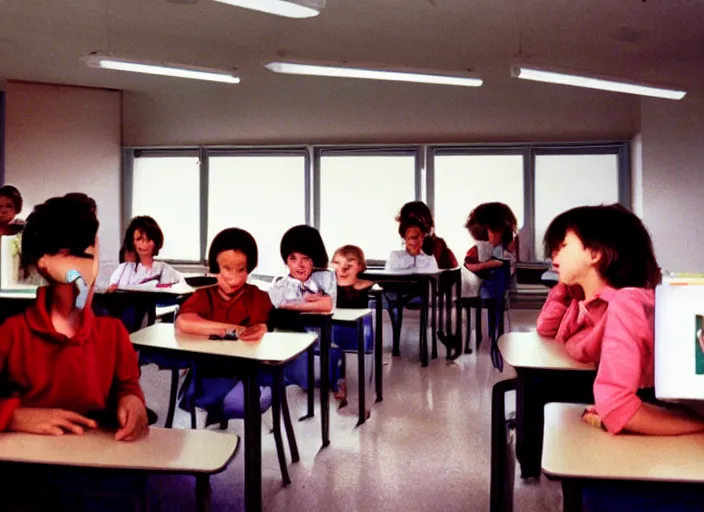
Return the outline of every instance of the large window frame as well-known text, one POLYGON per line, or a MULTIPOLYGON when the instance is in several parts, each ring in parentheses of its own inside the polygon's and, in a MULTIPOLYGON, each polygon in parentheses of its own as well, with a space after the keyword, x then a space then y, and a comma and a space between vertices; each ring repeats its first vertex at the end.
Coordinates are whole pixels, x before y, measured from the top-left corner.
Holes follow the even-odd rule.
POLYGON ((535 222, 535 158, 539 155, 583 155, 612 154, 618 156, 618 191, 619 203, 632 210, 630 143, 625 141, 598 143, 526 143, 504 144, 354 145, 245 146, 193 146, 174 148, 124 147, 124 168, 122 186, 122 233, 132 217, 133 173, 134 159, 144 157, 159 157, 198 156, 200 164, 200 192, 199 196, 200 224, 200 261, 180 260, 168 260, 174 264, 204 264, 207 258, 209 162, 209 157, 226 156, 282 156, 293 155, 305 157, 305 175, 304 198, 306 223, 320 229, 321 185, 321 156, 375 156, 412 155, 415 159, 415 200, 424 200, 435 213, 435 157, 449 155, 521 155, 523 159, 524 227, 522 233, 521 247, 527 244, 530 248, 530 261, 539 261, 543 258, 534 252, 535 222))

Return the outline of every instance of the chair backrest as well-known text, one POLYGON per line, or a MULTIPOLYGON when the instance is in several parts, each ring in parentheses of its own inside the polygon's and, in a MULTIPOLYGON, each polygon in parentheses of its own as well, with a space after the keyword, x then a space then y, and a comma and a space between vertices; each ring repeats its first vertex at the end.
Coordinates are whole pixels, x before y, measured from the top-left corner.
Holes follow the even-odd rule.
POLYGON ((505 298, 511 285, 512 280, 511 273, 511 264, 510 260, 503 260, 502 266, 493 270, 490 277, 483 280, 481 287, 482 292, 481 294, 482 298, 495 299, 500 299, 505 298))

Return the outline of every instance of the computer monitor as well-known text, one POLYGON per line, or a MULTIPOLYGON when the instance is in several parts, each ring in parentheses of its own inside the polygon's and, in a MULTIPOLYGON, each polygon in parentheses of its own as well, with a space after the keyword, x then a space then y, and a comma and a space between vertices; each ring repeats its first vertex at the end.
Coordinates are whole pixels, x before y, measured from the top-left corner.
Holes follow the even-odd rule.
POLYGON ((655 306, 655 337, 654 341, 655 387, 656 398, 663 400, 704 400, 704 276, 666 277, 656 289, 655 306))

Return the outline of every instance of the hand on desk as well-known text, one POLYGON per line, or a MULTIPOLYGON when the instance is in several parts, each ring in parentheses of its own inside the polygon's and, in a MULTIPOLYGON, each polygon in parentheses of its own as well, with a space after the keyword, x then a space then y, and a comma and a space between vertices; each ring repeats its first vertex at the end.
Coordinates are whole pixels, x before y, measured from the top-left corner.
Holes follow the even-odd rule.
POLYGON ((36 408, 24 408, 20 407, 15 410, 10 423, 9 430, 19 432, 48 435, 62 435, 66 432, 73 433, 77 435, 83 434, 85 428, 97 428, 97 423, 93 420, 71 411, 60 409, 36 408))
POLYGON ((266 324, 259 324, 248 327, 239 327, 236 331, 240 340, 247 342, 255 342, 260 340, 268 330, 266 324))
POLYGON ((149 429, 146 408, 141 399, 134 395, 125 395, 118 401, 117 416, 118 422, 120 426, 115 435, 115 440, 120 441, 133 441, 145 436, 149 433, 149 429))

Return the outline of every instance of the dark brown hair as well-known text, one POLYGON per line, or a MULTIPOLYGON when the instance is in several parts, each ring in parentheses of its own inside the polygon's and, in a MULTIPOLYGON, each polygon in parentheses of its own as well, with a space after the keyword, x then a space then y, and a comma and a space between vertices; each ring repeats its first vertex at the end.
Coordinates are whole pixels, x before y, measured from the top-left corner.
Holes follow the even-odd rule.
POLYGON ((247 273, 251 273, 258 264, 258 250, 256 242, 253 236, 248 232, 239 228, 228 228, 221 231, 216 235, 211 243, 208 255, 208 263, 210 272, 216 274, 220 273, 220 268, 216 258, 222 253, 229 250, 238 251, 242 253, 246 256, 246 261, 247 273))
POLYGON ((488 230, 502 233, 502 244, 505 248, 512 242, 517 231, 517 220, 510 207, 503 203, 497 202, 481 203, 471 211, 466 221, 465 226, 474 240, 479 241, 488 241, 488 230))
POLYGON ((652 289, 661 281, 661 273, 654 254, 651 237, 641 220, 634 214, 619 204, 578 207, 564 212, 553 219, 544 236, 544 248, 546 257, 550 258, 561 245, 568 231, 572 231, 579 238, 586 249, 599 253, 601 257, 598 263, 598 272, 613 288, 635 287, 652 289))
POLYGON ((66 197, 54 197, 36 206, 28 217, 22 237, 21 266, 27 275, 30 266, 36 266, 37 262, 45 255, 55 255, 64 248, 72 255, 82 257, 90 257, 85 252, 87 248, 94 245, 99 225, 95 212, 88 207, 86 202, 66 197))
POLYGON ((283 235, 280 246, 280 253, 284 263, 287 263, 288 257, 295 252, 300 253, 312 259, 314 268, 317 269, 326 269, 329 262, 327 252, 321 236, 318 230, 312 226, 304 225, 299 225, 291 228, 283 235))
POLYGON ((0 196, 6 197, 11 200, 16 214, 19 214, 21 212, 23 204, 23 199, 19 190, 15 187, 11 185, 4 185, 0 187, 0 196))
POLYGON ((134 233, 138 230, 142 232, 148 239, 154 242, 154 256, 158 255, 159 251, 163 247, 164 239, 163 233, 157 222, 151 216, 137 216, 132 219, 126 231, 123 245, 127 251, 137 252, 134 243, 134 233))
POLYGON ((432 213, 427 205, 422 201, 414 201, 404 204, 396 218, 396 221, 402 224, 406 221, 413 219, 419 223, 419 226, 424 233, 429 234, 431 233, 434 227, 434 221, 432 213))

